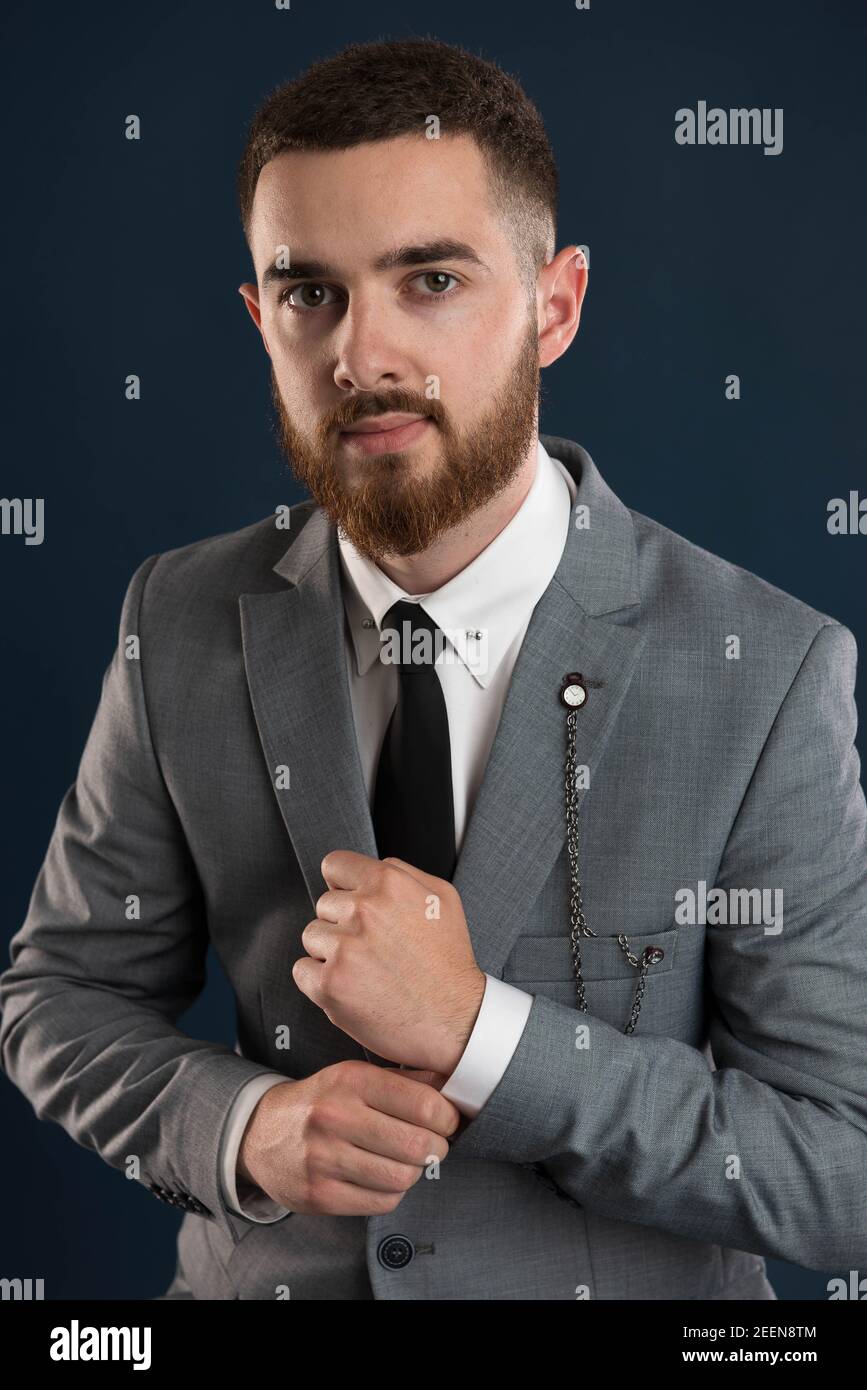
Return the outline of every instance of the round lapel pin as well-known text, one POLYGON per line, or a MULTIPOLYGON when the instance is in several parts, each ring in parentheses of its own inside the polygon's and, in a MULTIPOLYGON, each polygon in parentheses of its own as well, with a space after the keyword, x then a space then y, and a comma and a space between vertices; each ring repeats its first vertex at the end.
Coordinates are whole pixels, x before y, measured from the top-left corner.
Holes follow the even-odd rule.
POLYGON ((577 709, 584 705, 587 699, 587 686, 581 673, 568 673, 564 676, 559 695, 561 703, 569 709, 577 709))

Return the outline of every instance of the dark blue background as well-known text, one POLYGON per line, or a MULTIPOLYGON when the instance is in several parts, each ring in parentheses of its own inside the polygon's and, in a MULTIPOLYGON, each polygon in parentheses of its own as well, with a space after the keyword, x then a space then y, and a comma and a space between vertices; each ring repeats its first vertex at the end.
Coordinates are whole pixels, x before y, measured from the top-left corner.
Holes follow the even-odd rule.
MULTIPOLYGON (((867 16, 863 3, 593 2, 589 14, 562 3, 416 5, 294 2, 287 13, 262 3, 183 3, 139 5, 6 4, 3 25, 5 393, 3 496, 45 498, 46 536, 42 547, 1 536, 5 804, 3 940, 19 929, 64 791, 73 780, 115 641, 123 590, 144 556, 247 524, 299 496, 272 436, 266 358, 236 289, 251 273, 235 205, 234 172, 253 109, 272 87, 349 41, 430 33, 482 53, 518 75, 544 115, 562 174, 559 244, 588 244, 592 271, 580 334, 566 357, 546 372, 542 430, 582 442, 623 501, 848 624, 865 650, 865 538, 827 535, 827 500, 867 486, 862 336, 865 319, 864 57, 867 16), (704 99, 712 106, 784 107, 784 153, 772 158, 757 147, 680 148, 674 141, 674 111, 704 99), (142 376, 142 401, 124 400, 126 374, 142 376), (726 374, 741 375, 741 402, 724 400, 726 374), (141 142, 123 138, 128 113, 142 116, 141 142)), ((0 1275, 45 1277, 47 1297, 147 1297, 163 1291, 173 1273, 177 1215, 34 1115, 25 1099, 2 1077, 0 1275)), ((214 968, 207 990, 184 1022, 190 1034, 234 1043, 231 993, 214 968)), ((771 1263, 771 1275, 781 1297, 825 1298, 826 1276, 771 1263)))

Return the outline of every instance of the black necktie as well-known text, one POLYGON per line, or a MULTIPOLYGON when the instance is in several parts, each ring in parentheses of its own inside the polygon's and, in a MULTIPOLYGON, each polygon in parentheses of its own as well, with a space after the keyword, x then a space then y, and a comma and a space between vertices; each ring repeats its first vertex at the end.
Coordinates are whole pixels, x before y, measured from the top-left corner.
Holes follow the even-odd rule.
POLYGON ((433 665, 439 652, 436 635, 441 630, 420 605, 400 600, 386 613, 380 633, 396 630, 397 640, 392 647, 398 662, 399 692, 397 702, 383 740, 374 792, 373 822, 380 858, 395 856, 428 873, 451 881, 456 865, 454 814, 450 743, 446 705, 439 677, 433 665), (424 639, 415 637, 421 628, 432 634, 428 648, 420 646, 424 639), (413 651, 431 656, 429 661, 411 661, 413 651))

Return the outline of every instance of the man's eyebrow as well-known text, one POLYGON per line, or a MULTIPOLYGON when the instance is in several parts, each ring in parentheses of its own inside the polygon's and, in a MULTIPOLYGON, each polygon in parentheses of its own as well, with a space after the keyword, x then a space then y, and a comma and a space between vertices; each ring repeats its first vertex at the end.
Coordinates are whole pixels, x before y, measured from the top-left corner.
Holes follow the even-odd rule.
MULTIPOLYGON (((487 271, 490 269, 469 244, 448 238, 443 238, 428 243, 403 245, 382 254, 373 263, 373 269, 378 272, 396 268, 446 260, 469 262, 487 271)), ((328 278, 333 273, 326 263, 313 260, 297 260, 286 266, 271 265, 263 273, 262 280, 263 288, 272 283, 291 280, 328 278)))
POLYGON ((272 283, 278 283, 289 280, 300 279, 316 279, 328 277, 331 273, 326 262, 310 261, 296 261, 289 265, 283 265, 279 266, 275 263, 271 265, 263 272, 262 281, 263 288, 272 283))
POLYGON ((394 268, 447 260, 459 260, 471 263, 487 270, 489 268, 469 244, 447 238, 442 238, 431 242, 414 245, 405 245, 385 253, 374 262, 374 270, 381 271, 394 268))

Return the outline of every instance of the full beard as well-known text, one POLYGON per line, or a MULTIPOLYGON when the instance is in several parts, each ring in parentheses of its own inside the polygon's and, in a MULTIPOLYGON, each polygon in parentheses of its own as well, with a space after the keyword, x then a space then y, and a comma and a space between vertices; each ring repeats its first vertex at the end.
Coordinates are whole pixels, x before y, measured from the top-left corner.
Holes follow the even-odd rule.
POLYGON ((454 430, 440 401, 403 389, 357 395, 328 413, 312 439, 297 429, 281 397, 272 364, 271 388, 280 444, 294 475, 359 552, 375 562, 386 556, 412 556, 426 551, 438 537, 463 522, 508 487, 520 469, 535 435, 539 398, 538 335, 534 305, 528 329, 506 382, 480 420, 462 431, 454 430), (439 455, 425 476, 417 477, 416 459, 401 452, 388 453, 342 465, 338 459, 339 431, 357 420, 390 410, 430 416, 441 438, 439 455), (354 475, 348 481, 344 469, 354 475))

